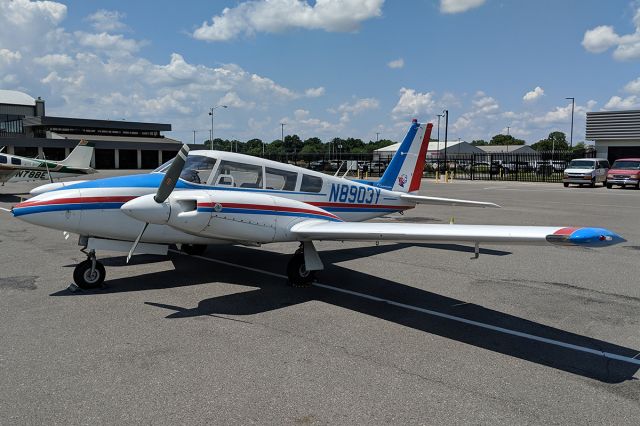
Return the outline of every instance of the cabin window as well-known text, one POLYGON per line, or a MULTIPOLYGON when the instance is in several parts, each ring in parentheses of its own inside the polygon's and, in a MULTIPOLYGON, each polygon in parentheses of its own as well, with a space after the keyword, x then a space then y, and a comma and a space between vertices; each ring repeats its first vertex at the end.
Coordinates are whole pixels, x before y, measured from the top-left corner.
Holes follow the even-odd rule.
POLYGON ((7 157, 2 155, 0 155, 0 163, 7 163, 7 157))
POLYGON ((215 181, 220 184, 243 188, 263 188, 262 167, 260 166, 222 160, 218 169, 218 179, 215 181))
POLYGON ((300 191, 305 192, 312 192, 317 193, 322 190, 323 183, 323 179, 319 177, 303 174, 300 191))
POLYGON ((266 187, 268 189, 290 191, 294 191, 295 189, 298 174, 295 172, 288 171, 266 167, 266 175, 265 173, 266 187))
POLYGON ((12 157, 11 160, 11 164, 16 165, 21 165, 21 160, 18 158, 12 157))

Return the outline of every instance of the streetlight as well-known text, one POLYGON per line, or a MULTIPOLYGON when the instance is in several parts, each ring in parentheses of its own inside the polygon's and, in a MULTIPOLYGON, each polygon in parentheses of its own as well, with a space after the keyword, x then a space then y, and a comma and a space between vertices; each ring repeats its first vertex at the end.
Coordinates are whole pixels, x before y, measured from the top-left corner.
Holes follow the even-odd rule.
POLYGON ((510 126, 507 126, 507 139, 506 152, 510 151, 509 150, 509 136, 510 126))
POLYGON ((573 129, 574 117, 575 98, 573 97, 568 97, 564 99, 571 100, 572 100, 572 108, 571 123, 570 142, 570 148, 572 148, 573 129))
POLYGON ((445 145, 444 152, 445 168, 445 172, 448 171, 447 154, 447 147, 448 127, 448 110, 444 110, 443 112, 445 119, 445 145))
POLYGON ((211 117, 211 127, 210 136, 211 150, 213 150, 213 139, 214 119, 214 110, 221 107, 224 108, 228 108, 228 106, 226 105, 217 105, 215 106, 210 108, 209 114, 211 117))

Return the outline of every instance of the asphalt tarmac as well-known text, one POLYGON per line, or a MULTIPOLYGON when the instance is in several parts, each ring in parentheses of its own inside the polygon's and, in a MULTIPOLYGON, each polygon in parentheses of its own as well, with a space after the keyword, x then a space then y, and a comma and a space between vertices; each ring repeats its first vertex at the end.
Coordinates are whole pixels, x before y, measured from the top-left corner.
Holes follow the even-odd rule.
MULTIPOLYGON (((640 397, 640 191, 602 188, 564 188, 559 184, 511 183, 457 181, 447 184, 424 180, 421 194, 497 202, 502 209, 421 206, 402 215, 396 214, 380 220, 396 222, 455 223, 608 227, 629 241, 607 249, 509 246, 482 247, 480 258, 473 260, 472 246, 452 244, 401 244, 317 243, 326 268, 311 288, 289 288, 283 276, 296 244, 277 244, 260 247, 210 247, 202 258, 173 252, 168 256, 135 256, 127 266, 124 253, 98 253, 108 272, 104 289, 70 293, 73 267, 84 258, 74 237, 65 240, 61 232, 32 226, 0 210, 0 424, 102 424, 107 423, 216 424, 639 424, 640 397)), ((8 184, 0 189, 0 207, 8 208, 36 184, 8 184)), ((100 172, 95 178, 120 172, 100 172)))

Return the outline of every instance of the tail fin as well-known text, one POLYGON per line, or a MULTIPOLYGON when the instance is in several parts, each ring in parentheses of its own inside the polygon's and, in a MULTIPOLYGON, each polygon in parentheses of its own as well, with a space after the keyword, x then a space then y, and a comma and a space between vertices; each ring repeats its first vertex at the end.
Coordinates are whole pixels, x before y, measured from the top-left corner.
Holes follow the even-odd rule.
POLYGON ((379 181, 374 184, 375 186, 399 192, 413 192, 419 190, 422 176, 425 164, 425 160, 433 124, 429 123, 425 125, 419 123, 414 119, 408 132, 385 172, 379 181))
POLYGON ((81 140, 77 146, 73 149, 69 156, 59 163, 60 164, 68 167, 83 168, 90 168, 90 163, 93 155, 94 149, 93 145, 85 140, 81 140))

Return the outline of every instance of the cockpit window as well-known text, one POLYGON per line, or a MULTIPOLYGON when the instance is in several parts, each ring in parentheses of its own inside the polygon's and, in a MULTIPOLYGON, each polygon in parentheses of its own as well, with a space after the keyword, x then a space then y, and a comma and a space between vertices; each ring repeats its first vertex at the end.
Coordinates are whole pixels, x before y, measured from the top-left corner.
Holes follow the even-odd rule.
MULTIPOLYGON (((180 176, 180 178, 186 181, 199 184, 206 184, 216 162, 216 159, 211 157, 196 155, 188 155, 186 161, 180 176)), ((153 171, 155 172, 166 173, 173 161, 173 159, 171 159, 153 171)))
POLYGON ((230 161, 222 160, 218 169, 216 179, 214 180, 214 184, 231 186, 245 188, 256 188, 263 189, 263 184, 262 167, 255 165, 234 162, 230 161))

